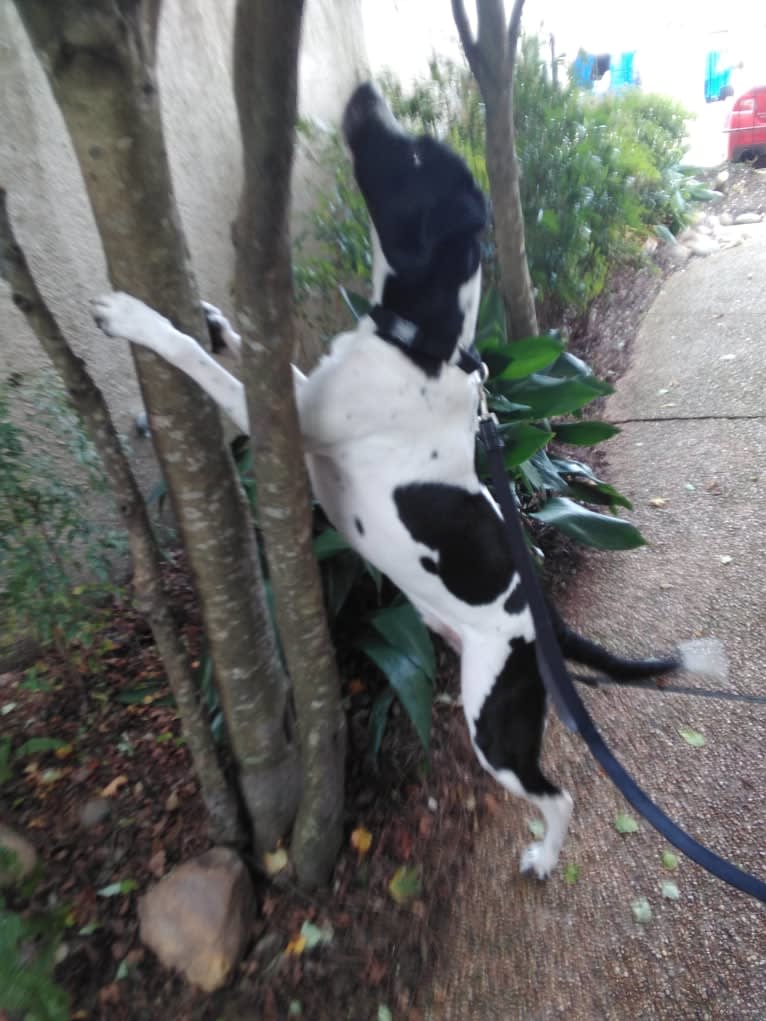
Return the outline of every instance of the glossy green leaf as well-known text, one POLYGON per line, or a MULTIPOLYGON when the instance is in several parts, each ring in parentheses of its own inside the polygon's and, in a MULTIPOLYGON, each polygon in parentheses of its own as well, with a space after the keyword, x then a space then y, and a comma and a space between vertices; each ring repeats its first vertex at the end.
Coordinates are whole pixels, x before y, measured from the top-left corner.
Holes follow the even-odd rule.
POLYGON ((516 418, 526 418, 530 416, 531 408, 527 405, 511 402, 504 395, 498 394, 488 396, 488 408, 502 416, 512 416, 516 418))
POLYGON ((534 373, 527 378, 517 381, 500 380, 495 384, 509 400, 529 406, 533 418, 547 418, 571 413, 584 406, 597 397, 599 393, 590 383, 578 378, 559 378, 546 374, 534 373))
POLYGON ((582 421, 584 422, 555 424, 553 428, 555 437, 559 442, 571 445, 588 446, 607 440, 620 432, 619 428, 606 422, 596 421, 582 421))
POLYGON ((502 425, 498 428, 504 443, 504 460, 506 467, 514 467, 529 459, 536 452, 546 445, 554 435, 550 432, 544 431, 526 422, 515 422, 502 425))
POLYGON ((338 553, 352 549, 346 539, 335 529, 328 527, 323 530, 314 540, 313 544, 314 554, 319 562, 333 556, 338 553))
POLYGON ((61 739, 46 737, 34 737, 25 742, 19 747, 15 753, 16 757, 21 757, 55 751, 65 746, 67 742, 61 739))
POLYGON ((645 541, 635 526, 619 518, 600 514, 578 505, 568 498, 554 497, 547 502, 542 509, 531 516, 547 524, 555 526, 570 537, 584 544, 595 548, 607 550, 622 550, 633 549, 645 544, 645 541))
POLYGON ((419 615, 410 602, 403 602, 377 611, 370 619, 370 623, 380 636, 396 649, 408 656, 414 665, 422 670, 429 679, 434 680, 436 673, 436 663, 432 640, 428 631, 419 615))
POLYGON ((426 752, 430 746, 430 732, 433 689, 431 682, 423 670, 416 666, 408 656, 384 641, 374 636, 368 636, 358 643, 359 648, 375 663, 390 683, 412 723, 426 752))
POLYGON ((506 345, 502 353, 508 356, 509 361, 507 366, 498 377, 502 380, 519 380, 539 371, 550 365, 564 349, 563 341, 551 336, 540 336, 517 341, 506 345))

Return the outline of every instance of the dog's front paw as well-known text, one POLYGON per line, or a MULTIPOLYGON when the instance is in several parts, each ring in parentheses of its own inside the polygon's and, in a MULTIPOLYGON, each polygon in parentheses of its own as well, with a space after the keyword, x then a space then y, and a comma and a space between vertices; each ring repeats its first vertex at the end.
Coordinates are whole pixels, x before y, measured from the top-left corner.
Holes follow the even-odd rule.
POLYGON ((217 354, 224 350, 227 350, 239 358, 241 343, 240 335, 236 333, 227 319, 218 307, 206 301, 200 301, 204 313, 213 352, 217 354))
POLYGON ((543 841, 530 843, 524 850, 521 856, 520 869, 521 873, 533 872, 541 880, 547 879, 557 864, 558 856, 551 853, 543 841))
POLYGON ((114 292, 91 300, 92 315, 96 323, 107 336, 123 338, 133 343, 155 348, 160 337, 172 328, 168 320, 136 298, 123 292, 114 292))

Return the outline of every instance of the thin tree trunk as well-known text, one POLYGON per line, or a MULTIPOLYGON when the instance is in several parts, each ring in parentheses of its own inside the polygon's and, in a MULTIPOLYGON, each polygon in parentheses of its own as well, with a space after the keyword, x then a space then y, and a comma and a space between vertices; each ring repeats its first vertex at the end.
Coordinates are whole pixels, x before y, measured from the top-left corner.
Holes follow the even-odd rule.
POLYGON ((513 121, 513 88, 516 53, 524 0, 515 0, 510 20, 506 26, 504 0, 477 0, 478 28, 477 39, 473 38, 462 0, 452 0, 453 15, 469 65, 479 85, 486 111, 486 154, 500 275, 500 286, 507 313, 510 337, 514 340, 536 335, 538 328, 533 289, 526 256, 525 235, 513 121))
MULTIPOLYGON (((158 453, 193 571, 244 799, 252 820, 257 852, 272 849, 292 822, 299 790, 298 761, 292 738, 288 692, 270 624, 249 511, 224 444, 218 412, 191 382, 151 353, 138 348, 134 355, 158 453)), ((129 291, 170 316, 185 333, 202 336, 204 325, 174 196, 163 136, 155 64, 160 0, 90 0, 86 12, 79 0, 17 0, 17 7, 45 70, 73 141, 104 246, 112 286, 129 291)))
POLYGON ((90 375, 83 360, 72 350, 36 286, 23 253, 15 238, 7 208, 6 192, 0 187, 0 275, 10 284, 13 302, 20 308, 62 379, 72 402, 99 453, 113 488, 128 536, 132 558, 135 605, 146 616, 169 679, 181 720, 182 731, 187 743, 209 817, 210 836, 215 843, 240 843, 241 835, 236 799, 227 784, 217 756, 208 721, 200 704, 187 653, 169 607, 160 572, 160 557, 143 498, 101 392, 90 375))
POLYGON ((319 573, 313 553, 310 496, 289 363, 295 346, 288 216, 294 133, 297 107, 297 66, 303 0, 283 0, 277 5, 261 0, 238 0, 235 30, 235 91, 244 146, 245 180, 236 230, 236 305, 243 337, 243 373, 247 391, 259 514, 274 591, 278 626, 295 696, 303 766, 303 793, 293 835, 292 856, 300 883, 309 887, 328 881, 342 838, 345 727, 337 670, 325 617, 319 573))

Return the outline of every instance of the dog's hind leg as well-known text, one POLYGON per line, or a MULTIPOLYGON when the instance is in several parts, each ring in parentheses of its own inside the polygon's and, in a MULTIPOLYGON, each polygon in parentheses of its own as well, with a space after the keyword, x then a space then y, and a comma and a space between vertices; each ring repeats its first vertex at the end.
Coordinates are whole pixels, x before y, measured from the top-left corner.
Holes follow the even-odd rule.
POLYGON ((195 340, 175 329, 170 321, 136 298, 120 292, 115 292, 92 300, 92 314, 97 324, 109 337, 119 337, 150 349, 190 377, 206 392, 233 421, 243 433, 250 434, 244 387, 241 383, 214 360, 195 340))
POLYGON ((461 664, 461 678, 464 706, 474 747, 482 764, 506 789, 536 806, 543 816, 546 828, 544 838, 529 845, 521 855, 521 872, 532 871, 541 879, 547 878, 555 867, 567 834, 573 806, 571 796, 548 780, 539 765, 546 706, 546 695, 536 662, 535 644, 519 638, 512 640, 509 651, 497 674, 488 660, 486 642, 479 646, 469 642, 464 646, 461 664))

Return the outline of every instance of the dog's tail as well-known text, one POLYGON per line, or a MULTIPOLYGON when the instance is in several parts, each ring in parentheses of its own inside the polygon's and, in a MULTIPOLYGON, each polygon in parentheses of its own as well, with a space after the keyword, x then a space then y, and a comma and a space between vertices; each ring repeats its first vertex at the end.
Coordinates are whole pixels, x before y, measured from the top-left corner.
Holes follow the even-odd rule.
POLYGON ((728 665, 722 643, 715 638, 701 638, 680 643, 675 653, 669 656, 634 659, 623 657, 613 653, 602 646, 578 634, 564 623, 555 611, 553 616, 563 656, 575 662, 603 672, 616 680, 628 680, 646 678, 682 670, 723 680, 727 677, 728 665))

